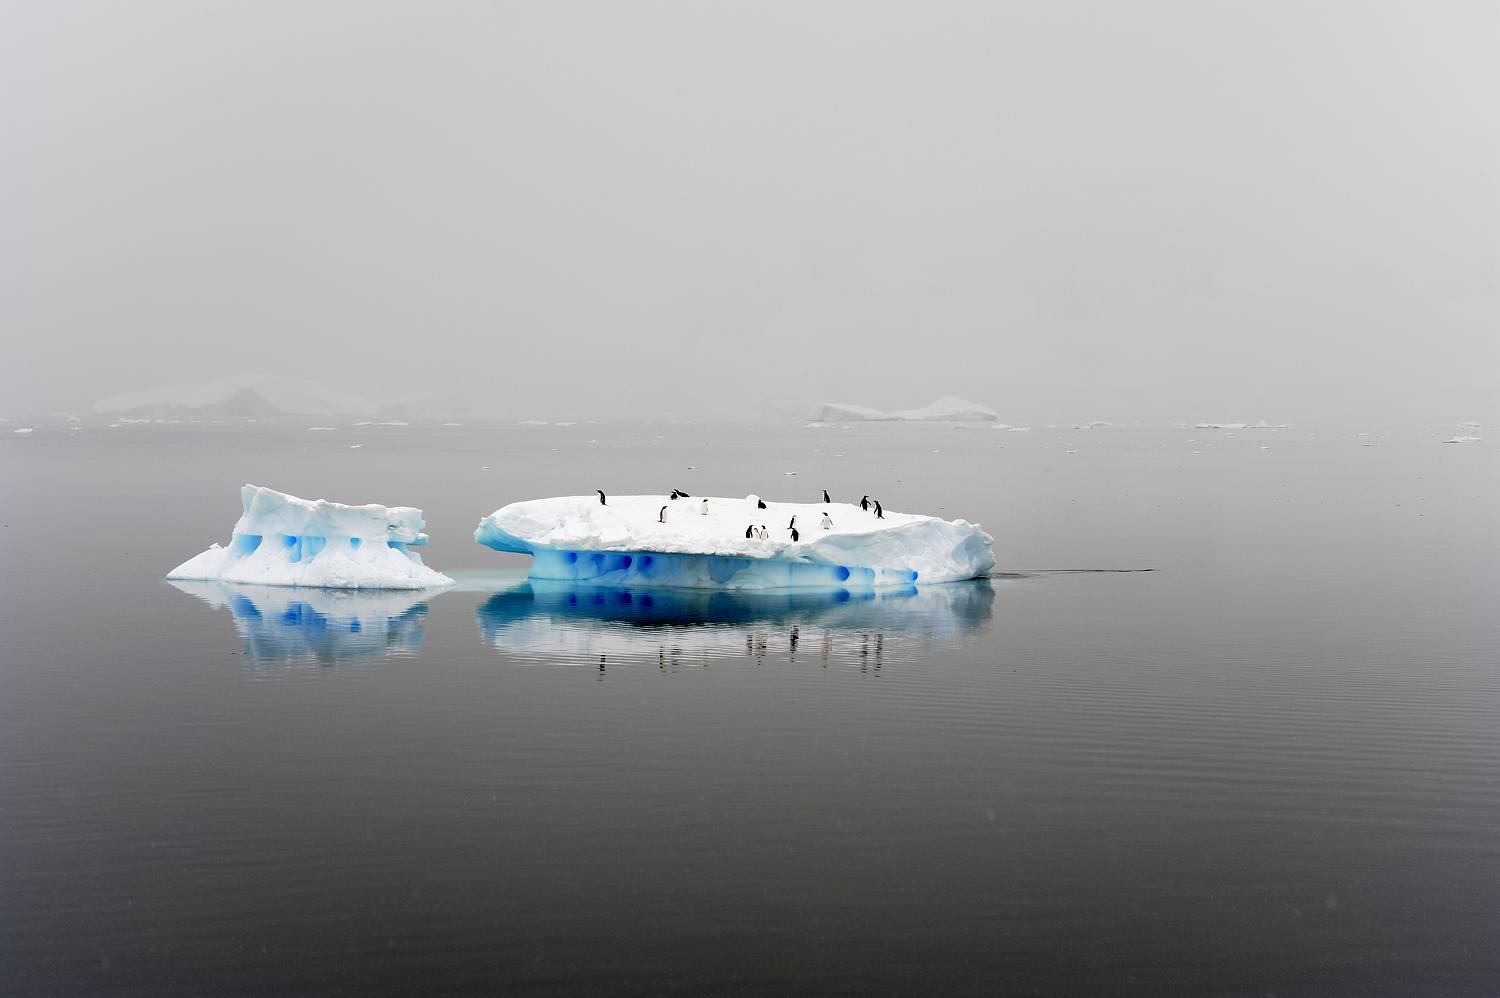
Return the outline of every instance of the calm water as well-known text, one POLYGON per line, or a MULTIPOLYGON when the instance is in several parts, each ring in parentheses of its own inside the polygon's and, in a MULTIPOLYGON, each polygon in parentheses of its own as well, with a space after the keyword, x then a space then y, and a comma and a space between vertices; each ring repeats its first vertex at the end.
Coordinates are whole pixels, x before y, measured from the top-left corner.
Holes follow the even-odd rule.
POLYGON ((1036 430, 681 425, 289 428, 95 427, 0 436, 0 991, 17 994, 654 993, 971 993, 1494 994, 1500 990, 1500 469, 1493 443, 1440 446, 1451 428, 1218 432, 1178 429, 1036 430), (510 500, 558 493, 664 491, 674 486, 705 494, 879 496, 887 506, 978 519, 993 534, 1004 575, 988 582, 880 593, 734 596, 525 585, 524 564, 472 544, 477 518, 510 500), (352 595, 163 582, 165 570, 228 533, 246 480, 309 496, 423 505, 434 540, 426 560, 462 579, 450 593, 352 595))

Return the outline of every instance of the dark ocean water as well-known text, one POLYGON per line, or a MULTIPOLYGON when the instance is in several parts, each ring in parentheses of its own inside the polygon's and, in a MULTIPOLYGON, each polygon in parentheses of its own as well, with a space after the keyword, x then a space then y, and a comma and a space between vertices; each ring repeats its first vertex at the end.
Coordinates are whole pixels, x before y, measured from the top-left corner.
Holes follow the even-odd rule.
POLYGON ((1029 433, 930 426, 819 428, 674 424, 547 427, 45 427, 0 441, 0 992, 31 995, 969 993, 1496 994, 1500 986, 1500 464, 1493 443, 1441 446, 1447 430, 1037 429, 1029 433), (890 507, 979 520, 994 536, 1002 574, 990 581, 880 593, 721 595, 526 586, 523 561, 472 544, 476 520, 506 502, 597 489, 803 498, 876 494, 890 507), (229 533, 243 481, 313 497, 424 506, 433 540, 425 558, 462 582, 440 595, 350 595, 165 583, 166 570, 229 533))

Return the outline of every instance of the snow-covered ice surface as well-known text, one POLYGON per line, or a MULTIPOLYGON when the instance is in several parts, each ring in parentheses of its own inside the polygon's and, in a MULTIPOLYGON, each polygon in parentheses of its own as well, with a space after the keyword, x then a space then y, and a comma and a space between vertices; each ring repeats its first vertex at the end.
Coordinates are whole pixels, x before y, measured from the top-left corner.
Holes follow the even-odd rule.
POLYGON ((514 502, 480 521, 475 541, 498 551, 533 555, 532 578, 605 584, 758 589, 808 587, 869 588, 962 580, 985 576, 993 569, 992 539, 978 524, 886 510, 883 520, 853 504, 767 502, 767 510, 758 509, 753 498, 708 497, 706 508, 701 497, 674 500, 655 496, 610 496, 605 506, 593 495, 514 502), (767 527, 769 539, 744 536, 750 525, 767 527), (788 526, 794 515, 800 538, 793 542, 788 526), (831 519, 831 529, 821 527, 825 511, 831 519), (667 522, 657 522, 665 505, 667 522))
POLYGON ((311 590, 215 582, 173 580, 173 586, 217 608, 227 608, 244 643, 245 654, 257 665, 311 663, 330 664, 353 658, 373 658, 415 654, 422 644, 427 593, 390 591, 374 592, 320 589, 311 590))
POLYGON ((234 526, 228 547, 217 544, 169 572, 168 579, 209 580, 249 584, 347 589, 420 589, 451 585, 453 580, 425 566, 413 548, 428 543, 421 510, 413 507, 390 507, 374 504, 356 506, 322 500, 308 501, 267 488, 246 484, 241 490, 243 513, 234 526))
POLYGON ((887 412, 869 407, 842 403, 822 403, 814 407, 807 417, 810 422, 899 421, 986 422, 998 420, 998 414, 988 407, 954 396, 944 396, 925 406, 919 408, 887 412))

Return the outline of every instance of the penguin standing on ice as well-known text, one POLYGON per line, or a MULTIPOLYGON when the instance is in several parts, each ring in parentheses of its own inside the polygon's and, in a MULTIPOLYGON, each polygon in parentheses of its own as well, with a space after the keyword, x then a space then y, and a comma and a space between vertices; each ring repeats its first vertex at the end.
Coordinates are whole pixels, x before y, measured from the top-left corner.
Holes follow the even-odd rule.
POLYGON ((680 496, 679 490, 674 488, 670 494, 669 499, 673 501, 677 500, 680 496))
POLYGON ((860 505, 861 509, 865 511, 869 511, 870 503, 868 495, 865 495, 862 499, 860 505))
POLYGON ((700 510, 701 515, 707 516, 709 512, 708 499, 704 498, 701 503, 700 510))
POLYGON ((795 527, 789 527, 791 541, 796 542, 799 540, 799 533, 795 527))
POLYGON ((829 514, 825 511, 822 516, 821 525, 821 530, 831 530, 833 526, 833 523, 829 514))
POLYGON ((667 523, 667 518, 666 516, 668 507, 664 505, 660 510, 659 515, 659 523, 667 523))
POLYGON ((876 517, 879 519, 883 519, 883 508, 879 500, 875 500, 874 505, 875 505, 876 517))
POLYGON ((831 498, 830 500, 829 494, 826 489, 822 490, 823 498, 823 502, 827 504, 831 503, 831 498))
POLYGON ((757 498, 757 508, 763 510, 768 508, 764 500, 757 498))
POLYGON ((788 529, 792 531, 795 527, 796 515, 793 515, 789 523, 788 529))
POLYGON ((595 489, 599 497, 599 501, 601 505, 607 505, 605 493, 601 490, 595 489))
POLYGON ((759 539, 766 540, 770 540, 769 530, 765 525, 761 525, 757 535, 759 539))
POLYGON ((747 539, 752 539, 756 536, 754 524, 747 526, 744 536, 747 539))

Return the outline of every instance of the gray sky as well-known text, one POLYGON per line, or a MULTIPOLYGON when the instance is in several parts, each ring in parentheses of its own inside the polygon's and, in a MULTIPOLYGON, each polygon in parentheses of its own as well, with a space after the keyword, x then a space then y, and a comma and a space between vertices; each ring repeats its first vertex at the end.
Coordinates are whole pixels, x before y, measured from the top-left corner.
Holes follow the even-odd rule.
POLYGON ((0 10, 0 410, 77 405, 116 392, 264 370, 376 395, 455 392, 480 396, 500 415, 737 415, 831 399, 898 408, 956 392, 1018 418, 1307 419, 1330 414, 1496 416, 1500 400, 1500 5, 1492 2, 688 3, 7 3, 0 10))

